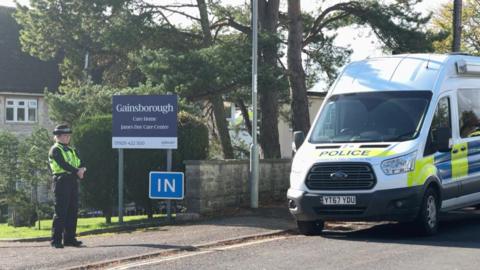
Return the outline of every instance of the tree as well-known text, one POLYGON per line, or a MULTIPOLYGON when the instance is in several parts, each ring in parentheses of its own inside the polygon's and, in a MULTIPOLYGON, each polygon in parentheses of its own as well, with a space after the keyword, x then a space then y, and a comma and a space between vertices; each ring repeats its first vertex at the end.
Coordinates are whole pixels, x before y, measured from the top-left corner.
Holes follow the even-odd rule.
MULTIPOLYGON (((224 155, 224 158, 233 159, 234 157, 233 149, 230 137, 226 120, 226 116, 224 108, 223 99, 222 95, 210 95, 210 101, 212 105, 215 117, 215 121, 218 128, 220 138, 224 155)), ((208 14, 207 5, 204 0, 197 0, 197 3, 200 15, 200 21, 202 30, 203 38, 203 47, 209 47, 214 45, 213 40, 210 29, 210 24, 208 14)))
POLYGON ((260 43, 259 50, 260 55, 259 64, 264 66, 265 69, 270 70, 269 74, 261 79, 260 84, 261 86, 259 90, 260 96, 261 120, 260 125, 260 134, 259 141, 263 148, 265 158, 281 158, 278 127, 279 110, 278 112, 280 92, 282 87, 278 79, 283 73, 278 63, 279 51, 279 45, 280 41, 278 37, 279 11, 280 0, 259 0, 259 31, 267 39, 260 43))
MULTIPOLYGON (((287 90, 287 83, 283 67, 280 61, 282 54, 279 48, 282 41, 280 37, 279 27, 279 8, 280 4, 279 0, 260 0, 258 5, 259 13, 259 45, 258 60, 259 70, 258 81, 260 112, 260 132, 259 141, 262 147, 265 158, 276 158, 280 157, 280 149, 278 129, 278 121, 279 115, 278 108, 280 103, 285 102, 285 94, 287 90)), ((218 20, 210 26, 215 33, 228 30, 222 30, 228 27, 230 32, 240 33, 250 41, 252 29, 249 25, 249 21, 250 7, 234 7, 215 3, 210 6, 212 6, 212 11, 218 20)), ((248 113, 242 113, 245 119, 248 119, 248 113)), ((248 89, 248 84, 243 84, 244 89, 248 89)))
MULTIPOLYGON (((21 191, 25 192, 29 201, 33 204, 35 213, 38 220, 42 217, 42 208, 39 201, 38 185, 51 183, 51 176, 48 159, 48 152, 53 142, 52 137, 49 132, 49 131, 44 128, 36 127, 29 136, 22 140, 19 146, 19 175, 24 188, 21 191)), ((40 229, 40 221, 38 225, 40 229)))
MULTIPOLYGON (((178 28, 171 23, 165 13, 177 10, 183 5, 153 5, 141 0, 136 1, 128 0, 98 0, 94 1, 72 0, 32 0, 31 8, 21 7, 16 14, 17 21, 22 25, 21 38, 23 49, 32 55, 43 59, 60 58, 62 62, 62 72, 64 76, 64 84, 79 85, 90 77, 94 83, 121 87, 137 85, 141 82, 145 82, 144 77, 139 71, 136 64, 129 55, 134 54, 141 49, 157 48, 170 49, 175 52, 185 50, 192 47, 197 48, 210 46, 211 35, 210 31, 201 33, 193 31, 188 32, 178 28)), ((215 122, 222 145, 225 158, 233 158, 233 152, 226 122, 222 95, 209 95, 207 98, 211 103, 215 117, 215 122)), ((208 29, 208 15, 206 11, 206 4, 203 0, 203 5, 198 5, 203 17, 202 21, 208 29)), ((175 11, 197 22, 201 20, 180 11, 175 11)), ((190 8, 197 5, 184 5, 190 8)))
MULTIPOLYGON (((442 35, 435 35, 431 32, 423 31, 422 27, 428 22, 430 16, 422 17, 420 13, 413 11, 413 5, 419 1, 396 1, 391 4, 382 4, 377 1, 345 1, 320 9, 319 15, 301 14, 300 9, 300 0, 288 0, 288 73, 291 91, 293 118, 293 129, 307 132, 310 126, 308 116, 308 106, 306 95, 305 72, 303 68, 302 53, 307 55, 306 65, 308 70, 319 70, 325 73, 328 81, 332 82, 336 75, 338 67, 345 63, 351 51, 335 47, 332 42, 336 37, 336 31, 345 26, 365 25, 370 27, 386 48, 394 53, 411 52, 429 52, 433 50, 432 42, 443 38, 442 35), (301 30, 304 25, 306 30, 301 30), (334 34, 330 34, 333 30, 334 34)), ((318 73, 314 71, 306 77, 314 76, 318 73)))
POLYGON ((233 40, 223 44, 215 45, 206 48, 194 49, 184 52, 177 52, 165 49, 149 50, 142 51, 138 57, 139 65, 142 71, 153 82, 164 86, 167 91, 177 93, 191 102, 198 102, 204 100, 208 100, 212 105, 213 115, 222 146, 224 158, 233 158, 233 153, 227 125, 223 102, 222 93, 228 93, 243 83, 246 79, 246 68, 239 68, 244 62, 248 60, 245 47, 236 45, 233 40))
MULTIPOLYGON (((463 2, 461 22, 462 26, 461 45, 460 51, 474 55, 480 55, 480 1, 474 0, 467 0, 463 2)), ((447 3, 437 10, 433 16, 431 29, 447 35, 445 39, 434 42, 434 48, 437 53, 450 53, 453 42, 453 31, 452 27, 453 15, 453 7, 452 3, 447 3)))
POLYGON ((289 23, 287 63, 288 65, 288 76, 290 84, 290 89, 292 117, 292 127, 294 131, 302 131, 306 134, 310 128, 310 119, 309 115, 305 72, 303 68, 302 54, 303 44, 303 28, 300 4, 301 0, 288 0, 288 13, 289 23))
POLYGON ((42 128, 37 128, 27 137, 19 140, 15 135, 7 132, 0 132, 0 204, 4 204, 8 205, 10 214, 9 223, 15 226, 20 226, 33 225, 36 220, 41 216, 42 208, 39 202, 37 192, 39 184, 45 184, 49 182, 50 176, 48 161, 48 153, 49 149, 52 144, 52 140, 47 130, 42 128))
POLYGON ((16 181, 20 178, 18 172, 19 141, 17 137, 11 133, 3 131, 0 134, 0 193, 4 200, 10 195, 14 193, 16 189, 16 181))
POLYGON ((19 6, 15 15, 16 20, 22 27, 20 39, 24 51, 43 60, 56 59, 60 61, 64 84, 72 84, 77 85, 88 76, 96 83, 106 83, 117 86, 137 85, 142 79, 136 68, 128 57, 128 53, 144 46, 152 46, 162 41, 158 37, 163 33, 155 27, 154 19, 147 13, 136 13, 136 1, 126 0, 93 0, 89 1, 79 0, 30 0, 30 7, 19 6), (85 58, 88 53, 88 62, 85 58), (86 68, 87 74, 83 73, 86 68))
MULTIPOLYGON (((199 100, 207 100, 211 106, 215 125, 222 148, 224 158, 230 159, 234 157, 232 145, 225 114, 223 95, 236 89, 246 79, 241 77, 245 73, 242 67, 247 60, 245 55, 233 54, 242 50, 232 40, 245 44, 245 41, 228 35, 220 39, 216 34, 213 38, 209 16, 209 7, 204 0, 197 0, 197 5, 178 5, 173 10, 170 6, 150 5, 152 13, 174 12, 187 17, 192 23, 191 31, 201 38, 193 43, 190 49, 183 50, 162 48, 144 51, 136 58, 139 65, 146 76, 155 83, 163 84, 171 91, 176 92, 192 101, 199 100), (198 8, 199 17, 190 16, 181 11, 182 7, 198 8), (225 48, 232 48, 227 54, 225 48), (201 29, 198 34, 197 26, 201 29), (237 56, 236 60, 233 56, 237 56)), ((170 24, 174 29, 180 28, 170 24)))

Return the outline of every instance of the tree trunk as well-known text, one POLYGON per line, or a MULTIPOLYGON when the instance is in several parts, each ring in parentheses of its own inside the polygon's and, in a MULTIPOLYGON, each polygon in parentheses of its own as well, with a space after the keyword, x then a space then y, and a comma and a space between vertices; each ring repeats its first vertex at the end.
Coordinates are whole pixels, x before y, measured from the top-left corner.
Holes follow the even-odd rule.
MULTIPOLYGON (((260 121, 260 136, 259 140, 262 147, 265 158, 277 158, 281 157, 280 148, 278 126, 278 87, 276 81, 262 82, 262 87, 259 89, 261 114, 260 121)), ((259 10, 259 19, 260 33, 263 33, 271 39, 267 42, 262 42, 259 54, 260 54, 259 63, 269 69, 273 71, 277 68, 277 61, 278 51, 277 42, 271 41, 277 34, 277 29, 279 17, 279 0, 260 0, 258 8, 259 10)))
POLYGON ((112 212, 113 212, 111 207, 103 209, 104 213, 105 219, 106 224, 111 224, 112 212))
MULTIPOLYGON (((223 102, 223 98, 220 94, 210 97, 209 100, 212 105, 215 119, 216 126, 220 140, 222 148, 223 156, 226 159, 233 159, 234 157, 233 149, 227 124, 225 110, 223 102)), ((210 25, 208 17, 207 6, 204 0, 197 0, 200 15, 200 19, 202 28, 203 36, 203 43, 205 47, 213 46, 213 39, 210 30, 210 25)))
POLYGON ((145 211, 146 209, 147 219, 149 220, 153 220, 153 213, 154 215, 153 211, 152 202, 151 200, 148 200, 147 205, 145 211))
POLYGON ((230 136, 226 119, 226 116, 223 103, 223 99, 220 95, 210 96, 210 101, 212 104, 215 121, 216 126, 218 131, 223 151, 223 155, 225 159, 233 159, 234 157, 233 148, 231 142, 230 136))
POLYGON ((310 128, 310 122, 308 106, 307 91, 305 81, 305 74, 302 63, 302 55, 303 27, 301 17, 300 0, 288 0, 288 7, 289 28, 288 41, 287 60, 288 68, 288 76, 290 87, 291 105, 293 117, 292 122, 293 131, 302 131, 306 134, 310 128))
POLYGON ((249 115, 248 110, 244 102, 240 97, 237 101, 237 104, 239 107, 244 120, 245 125, 249 134, 252 136, 252 124, 249 115))

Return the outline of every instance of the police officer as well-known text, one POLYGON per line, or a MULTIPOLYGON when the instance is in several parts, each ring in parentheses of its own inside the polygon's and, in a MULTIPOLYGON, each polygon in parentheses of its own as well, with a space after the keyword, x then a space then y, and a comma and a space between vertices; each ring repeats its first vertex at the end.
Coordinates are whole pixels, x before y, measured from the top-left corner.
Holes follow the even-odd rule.
POLYGON ((51 245, 55 248, 61 248, 68 246, 80 247, 83 243, 76 239, 77 214, 78 210, 78 184, 77 179, 82 179, 86 170, 81 161, 76 150, 69 145, 72 132, 68 125, 57 125, 53 131, 55 143, 51 148, 49 152, 49 162, 53 177, 53 182, 55 201, 55 211, 53 219, 51 245))

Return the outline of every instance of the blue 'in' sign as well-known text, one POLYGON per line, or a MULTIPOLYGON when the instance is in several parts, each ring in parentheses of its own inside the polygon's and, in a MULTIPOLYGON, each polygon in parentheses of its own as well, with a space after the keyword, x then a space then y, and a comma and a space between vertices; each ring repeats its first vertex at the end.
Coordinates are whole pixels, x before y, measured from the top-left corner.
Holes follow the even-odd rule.
POLYGON ((167 199, 182 200, 184 197, 184 174, 181 172, 150 172, 149 187, 149 197, 152 199, 167 199))

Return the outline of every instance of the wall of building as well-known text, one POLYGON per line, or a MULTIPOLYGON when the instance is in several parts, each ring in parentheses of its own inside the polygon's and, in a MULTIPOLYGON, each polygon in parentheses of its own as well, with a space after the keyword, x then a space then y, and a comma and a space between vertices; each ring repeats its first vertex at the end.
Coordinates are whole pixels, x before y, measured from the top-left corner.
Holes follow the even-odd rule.
MULTIPOLYGON (((0 130, 10 132, 23 137, 29 136, 35 127, 40 126, 52 131, 54 126, 52 122, 49 118, 48 112, 48 108, 47 104, 43 95, 27 94, 0 93, 0 130), (33 99, 37 101, 37 121, 34 123, 6 123, 6 98, 23 99, 33 99)), ((39 184, 37 191, 38 197, 39 202, 48 202, 53 200, 51 188, 51 183, 39 184)), ((18 184, 22 184, 19 181, 18 184)))
POLYGON ((35 127, 40 126, 45 128, 49 130, 53 129, 54 125, 49 118, 48 112, 48 108, 47 104, 43 95, 23 95, 4 93, 0 93, 0 129, 8 131, 17 134, 21 136, 28 136, 32 131, 35 127), (6 99, 8 98, 29 99, 33 99, 37 100, 37 121, 34 123, 6 123, 6 99))
MULTIPOLYGON (((293 139, 293 131, 289 123, 285 121, 282 117, 280 117, 278 126, 279 132, 279 138, 281 150, 281 158, 292 158, 292 150, 291 146, 293 139)), ((323 103, 324 97, 312 96, 308 96, 309 104, 309 112, 310 122, 313 123, 318 111, 323 103)), ((291 107, 288 105, 284 105, 288 109, 291 107)))
MULTIPOLYGON (((186 192, 184 201, 188 212, 203 214, 209 214, 229 208, 244 207, 248 207, 250 203, 249 166, 249 161, 228 160, 224 161, 185 161, 186 168, 185 175, 185 180, 186 192)), ((275 201, 281 201, 286 200, 286 192, 289 186, 289 178, 291 162, 288 158, 279 160, 261 160, 259 174, 259 203, 264 204, 275 201)))

